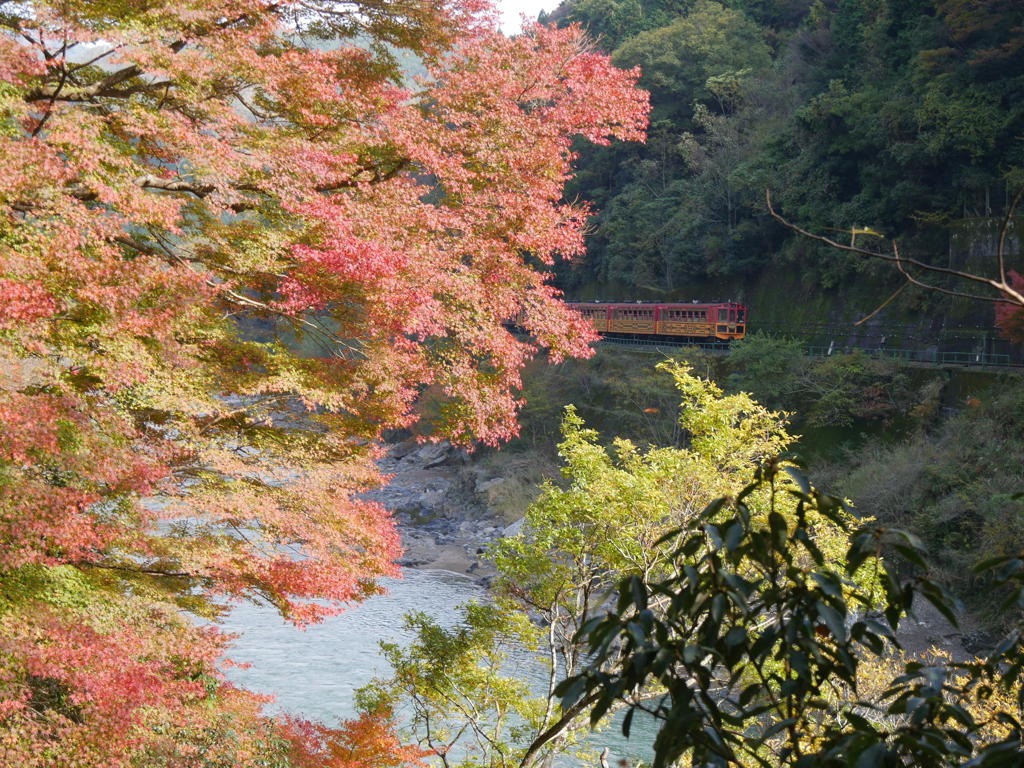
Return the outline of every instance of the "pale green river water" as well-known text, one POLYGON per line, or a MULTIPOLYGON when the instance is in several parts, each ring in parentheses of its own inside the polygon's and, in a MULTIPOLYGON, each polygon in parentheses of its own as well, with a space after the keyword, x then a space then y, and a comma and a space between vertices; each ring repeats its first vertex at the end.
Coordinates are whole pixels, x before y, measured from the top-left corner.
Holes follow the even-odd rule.
MULTIPOLYGON (((450 627, 459 620, 459 606, 473 600, 486 600, 486 591, 467 577, 448 572, 406 569, 402 579, 386 580, 387 594, 374 597, 321 624, 302 630, 284 622, 272 608, 248 604, 237 606, 224 623, 225 630, 239 635, 229 656, 234 661, 250 664, 249 668, 231 668, 228 673, 233 681, 255 692, 274 696, 273 710, 330 723, 354 715, 353 692, 376 676, 387 676, 389 669, 379 650, 380 641, 402 643, 410 641, 412 635, 403 628, 403 617, 411 611, 422 611, 450 627)), ((598 747, 609 746, 612 766, 619 759, 649 759, 649 745, 654 736, 651 724, 635 723, 632 738, 628 743, 614 725, 591 738, 598 747)))

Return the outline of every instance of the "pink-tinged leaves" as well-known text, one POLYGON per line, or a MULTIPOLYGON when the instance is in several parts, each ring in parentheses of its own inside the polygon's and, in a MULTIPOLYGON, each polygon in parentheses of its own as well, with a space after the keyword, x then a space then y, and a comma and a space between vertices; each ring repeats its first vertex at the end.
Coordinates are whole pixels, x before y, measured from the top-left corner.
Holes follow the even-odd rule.
POLYGON ((593 333, 532 265, 580 255, 587 209, 561 198, 574 161, 573 140, 643 139, 648 97, 635 88, 638 73, 616 70, 577 29, 532 28, 513 40, 496 33, 493 9, 477 0, 424 0, 358 14, 329 0, 60 3, 11 3, 13 31, 0 36, 0 367, 0 646, 0 753, 15 764, 45 765, 54 748, 80 766, 195 765, 197 757, 244 767, 261 761, 260 745, 294 739, 295 756, 341 766, 395 765, 417 758, 395 739, 388 716, 370 715, 336 730, 276 723, 259 713, 259 699, 230 687, 213 667, 225 640, 180 618, 181 610, 213 618, 234 600, 268 601, 298 625, 314 621, 376 591, 376 579, 395 574, 400 542, 391 515, 358 495, 382 480, 373 462, 382 431, 415 422, 417 398, 427 389, 442 402, 434 433, 464 442, 498 443, 516 434, 521 367, 543 347, 555 358, 589 354, 593 333), (334 39, 356 31, 422 53, 430 75, 414 87, 399 87, 388 60, 352 44, 323 49, 298 47, 292 25, 315 21, 334 39))
MULTIPOLYGON (((995 319, 996 325, 1006 337, 1018 342, 1024 342, 1024 308, 1008 303, 997 303, 995 307, 995 319)), ((1010 287, 1020 292, 1024 292, 1024 276, 1011 269, 1008 274, 1010 287)))

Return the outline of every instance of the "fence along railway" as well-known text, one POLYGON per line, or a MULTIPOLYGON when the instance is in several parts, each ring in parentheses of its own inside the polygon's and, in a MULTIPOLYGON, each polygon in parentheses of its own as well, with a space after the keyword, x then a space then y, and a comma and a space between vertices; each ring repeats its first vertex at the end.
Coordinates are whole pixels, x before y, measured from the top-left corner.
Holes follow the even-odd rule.
POLYGON ((775 324, 758 322, 743 303, 725 302, 657 303, 617 302, 568 303, 591 321, 602 337, 602 343, 642 348, 663 348, 693 346, 712 352, 727 352, 731 343, 753 332, 800 340, 807 356, 820 357, 857 352, 876 358, 900 360, 920 365, 981 367, 1019 371, 1024 368, 1024 347, 1003 338, 995 327, 940 328, 874 323, 861 326, 838 323, 775 324))

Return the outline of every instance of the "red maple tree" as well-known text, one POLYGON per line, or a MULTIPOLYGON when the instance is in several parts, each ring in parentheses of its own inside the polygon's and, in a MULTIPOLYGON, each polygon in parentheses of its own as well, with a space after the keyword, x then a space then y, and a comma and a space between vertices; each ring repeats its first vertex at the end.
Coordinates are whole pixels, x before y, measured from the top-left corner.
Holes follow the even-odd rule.
POLYGON ((580 253, 586 208, 561 201, 575 138, 641 140, 646 123, 647 96, 635 88, 637 73, 614 70, 577 29, 532 28, 512 40, 495 32, 489 11, 469 0, 339 3, 328 0, 111 0, 3 3, 0 14, 0 505, 0 762, 13 765, 262 765, 328 750, 344 765, 358 765, 362 740, 405 760, 384 719, 357 721, 336 732, 284 725, 260 715, 260 700, 227 684, 217 665, 226 640, 186 616, 215 618, 232 599, 269 601, 296 623, 310 622, 376 591, 376 578, 394 573, 399 540, 388 512, 357 494, 381 480, 372 462, 382 429, 411 424, 416 398, 428 385, 443 398, 435 434, 463 441, 499 442, 515 433, 520 367, 542 345, 558 357, 587 354, 591 332, 530 264, 580 253), (401 87, 393 51, 419 54, 429 73, 413 86, 401 87), (283 333, 301 336, 319 352, 298 355, 283 333), (534 336, 516 339, 504 326, 514 318, 534 336))
MULTIPOLYGON (((995 324, 1007 338, 1019 343, 1024 343, 1024 309, 1015 302, 1008 295, 1006 301, 995 304, 995 324)), ((1019 292, 1024 292, 1024 276, 1013 270, 1008 270, 1008 283, 1019 292)))

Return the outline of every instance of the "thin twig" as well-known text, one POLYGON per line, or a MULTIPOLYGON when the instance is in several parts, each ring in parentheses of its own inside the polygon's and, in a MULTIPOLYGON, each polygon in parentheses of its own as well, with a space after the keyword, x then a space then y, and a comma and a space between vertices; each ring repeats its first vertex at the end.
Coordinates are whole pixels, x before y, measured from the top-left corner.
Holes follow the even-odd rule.
POLYGON ((908 281, 904 283, 877 307, 877 308, 867 315, 853 324, 855 326, 861 325, 871 319, 887 306, 909 286, 912 282, 908 281))
POLYGON ((1020 187, 1007 210, 1001 225, 999 235, 997 249, 997 255, 1000 280, 1004 283, 1008 282, 1005 269, 1005 243, 1009 227, 1014 213, 1021 200, 1024 195, 1024 187, 1020 187))

